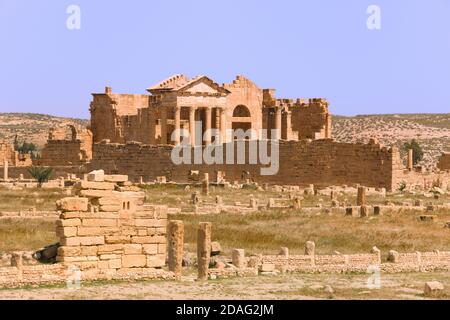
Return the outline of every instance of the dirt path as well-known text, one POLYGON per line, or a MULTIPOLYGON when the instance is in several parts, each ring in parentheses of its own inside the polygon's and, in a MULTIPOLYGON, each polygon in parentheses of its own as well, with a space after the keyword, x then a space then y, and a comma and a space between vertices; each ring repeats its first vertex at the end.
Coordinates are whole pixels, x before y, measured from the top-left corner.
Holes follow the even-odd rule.
POLYGON ((368 275, 288 275, 225 279, 210 281, 203 283, 196 282, 193 276, 187 276, 178 281, 146 281, 130 283, 96 283, 82 284, 79 290, 70 290, 63 286, 31 289, 8 289, 0 290, 0 299, 103 299, 146 299, 150 300, 159 299, 169 300, 174 299, 193 299, 197 300, 208 299, 258 299, 267 300, 292 299, 424 299, 422 294, 423 286, 426 281, 437 280, 442 282, 445 287, 445 292, 440 298, 446 299, 450 298, 450 275, 446 273, 423 273, 419 274, 409 274, 381 275, 381 288, 377 289, 367 287, 368 275))

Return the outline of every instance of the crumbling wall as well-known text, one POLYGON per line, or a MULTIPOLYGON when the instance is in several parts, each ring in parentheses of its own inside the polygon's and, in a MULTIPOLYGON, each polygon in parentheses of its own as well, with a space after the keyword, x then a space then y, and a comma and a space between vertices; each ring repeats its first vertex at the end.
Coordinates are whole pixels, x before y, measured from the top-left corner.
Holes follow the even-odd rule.
POLYGON ((57 222, 57 234, 60 238, 57 261, 86 270, 91 269, 103 274, 122 274, 145 271, 145 269, 161 268, 165 265, 166 243, 167 207, 143 205, 144 194, 123 186, 127 180, 127 176, 106 176, 102 179, 101 174, 91 179, 95 181, 82 181, 75 187, 79 189, 79 197, 63 198, 59 203, 59 207, 63 212, 57 222), (118 182, 119 186, 114 185, 118 182))
POLYGON ((290 108, 292 115, 292 131, 298 132, 298 139, 320 139, 331 138, 331 116, 328 109, 328 102, 324 99, 310 99, 307 101, 299 100, 290 108))
POLYGON ((397 190, 404 185, 408 189, 430 189, 436 187, 446 190, 450 187, 450 173, 444 171, 434 172, 429 172, 411 171, 403 169, 401 170, 396 170, 393 179, 393 189, 397 190))
POLYGON ((45 166, 63 166, 80 165, 89 162, 92 158, 92 133, 87 129, 77 129, 73 126, 68 126, 70 130, 70 134, 67 138, 67 129, 50 129, 48 140, 41 153, 41 157, 38 164, 45 166))
POLYGON ((5 140, 0 140, 0 167, 3 167, 4 160, 8 161, 8 165, 14 167, 28 167, 32 165, 31 154, 21 154, 17 151, 14 150, 14 145, 9 142, 5 140))
POLYGON ((90 105, 91 119, 91 124, 94 142, 99 142, 105 139, 109 139, 112 142, 122 143, 128 141, 136 140, 146 142, 144 133, 148 132, 149 122, 147 122, 149 113, 142 113, 144 109, 149 107, 150 95, 132 94, 117 94, 113 93, 111 88, 107 87, 104 94, 93 94, 93 100, 90 105))
MULTIPOLYGON (((198 170, 202 173, 209 173, 211 177, 215 177, 219 171, 225 172, 225 179, 229 181, 242 180, 245 172, 245 177, 260 183, 264 182, 291 185, 306 185, 313 184, 320 187, 325 187, 331 185, 353 185, 360 184, 369 187, 383 187, 391 190, 393 183, 393 171, 397 170, 399 155, 396 149, 387 149, 372 141, 368 144, 355 144, 337 143, 330 139, 309 141, 279 141, 279 170, 277 174, 264 176, 260 174, 261 164, 248 164, 249 146, 250 142, 246 142, 246 164, 237 164, 237 152, 235 152, 233 164, 190 164, 175 165, 171 159, 172 146, 153 146, 136 143, 120 144, 112 144, 102 143, 94 145, 94 156, 91 165, 93 169, 104 169, 110 171, 126 172, 133 180, 139 181, 140 176, 147 180, 155 179, 159 176, 166 176, 168 180, 179 182, 188 182, 191 170, 198 170)), ((226 147, 223 158, 226 163, 226 147)))

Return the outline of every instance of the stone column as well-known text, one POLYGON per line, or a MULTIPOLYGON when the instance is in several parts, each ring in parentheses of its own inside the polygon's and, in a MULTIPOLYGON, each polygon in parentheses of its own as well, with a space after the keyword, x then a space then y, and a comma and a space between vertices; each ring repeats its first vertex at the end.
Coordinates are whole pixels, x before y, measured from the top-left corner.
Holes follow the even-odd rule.
POLYGON ((281 135, 282 119, 281 107, 276 107, 275 114, 275 125, 276 135, 274 140, 278 140, 281 139, 281 135))
POLYGON ((307 241, 305 244, 305 255, 311 256, 310 257, 311 261, 311 265, 315 266, 315 243, 312 241, 307 241))
POLYGON ((413 169, 413 149, 408 149, 407 167, 407 169, 410 171, 414 170, 413 169))
POLYGON ((175 108, 175 145, 179 145, 180 143, 180 136, 181 118, 181 107, 177 106, 175 108))
POLYGON ((203 281, 207 280, 208 276, 208 270, 210 261, 211 239, 211 228, 212 226, 210 222, 201 222, 199 224, 197 240, 197 253, 198 275, 198 280, 203 281))
POLYGON ((221 143, 226 143, 226 122, 225 111, 222 107, 220 110, 220 138, 221 143))
POLYGON ((243 268, 246 267, 245 254, 244 249, 234 249, 232 252, 232 263, 235 267, 239 268, 243 268))
POLYGON ((182 270, 182 266, 184 243, 184 226, 183 221, 177 220, 173 220, 168 222, 168 261, 169 271, 173 271, 176 275, 180 275, 182 270))
POLYGON ((358 187, 357 200, 357 206, 362 206, 366 204, 366 188, 364 186, 360 186, 358 187))
POLYGON ((212 114, 210 106, 205 109, 205 127, 206 125, 205 132, 205 144, 207 145, 211 144, 211 120, 212 114))
POLYGON ((290 140, 290 139, 292 132, 292 116, 291 111, 288 111, 286 114, 286 140, 290 140))
POLYGON ((8 160, 4 160, 3 167, 3 177, 5 182, 8 181, 9 177, 8 176, 8 160))
POLYGON ((161 144, 167 144, 167 110, 165 106, 161 107, 161 144))
POLYGON ((204 178, 202 182, 202 194, 205 195, 209 195, 209 173, 204 173, 204 178))
POLYGON ((191 107, 189 110, 189 128, 191 145, 194 146, 195 146, 195 113, 196 109, 195 107, 191 107))

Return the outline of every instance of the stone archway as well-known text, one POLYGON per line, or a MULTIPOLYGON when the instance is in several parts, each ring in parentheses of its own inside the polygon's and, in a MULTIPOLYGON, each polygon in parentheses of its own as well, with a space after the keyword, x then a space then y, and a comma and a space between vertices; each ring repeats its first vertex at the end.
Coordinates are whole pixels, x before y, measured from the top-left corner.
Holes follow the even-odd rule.
MULTIPOLYGON (((232 128, 233 132, 237 130, 243 130, 245 133, 248 130, 252 129, 252 120, 250 111, 246 106, 242 105, 239 105, 234 108, 233 113, 232 128)), ((249 139, 249 137, 245 137, 245 139, 249 139)))

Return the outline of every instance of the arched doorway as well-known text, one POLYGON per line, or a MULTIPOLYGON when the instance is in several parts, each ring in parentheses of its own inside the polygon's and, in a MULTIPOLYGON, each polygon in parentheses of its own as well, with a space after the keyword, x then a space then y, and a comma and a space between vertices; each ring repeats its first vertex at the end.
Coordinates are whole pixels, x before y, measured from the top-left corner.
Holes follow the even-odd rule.
MULTIPOLYGON (((242 131, 246 132, 252 128, 251 114, 249 109, 245 106, 243 105, 239 105, 234 108, 233 113, 232 127, 233 131, 240 130, 244 130, 242 131)), ((249 139, 249 137, 245 137, 245 139, 249 139)))

